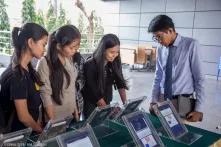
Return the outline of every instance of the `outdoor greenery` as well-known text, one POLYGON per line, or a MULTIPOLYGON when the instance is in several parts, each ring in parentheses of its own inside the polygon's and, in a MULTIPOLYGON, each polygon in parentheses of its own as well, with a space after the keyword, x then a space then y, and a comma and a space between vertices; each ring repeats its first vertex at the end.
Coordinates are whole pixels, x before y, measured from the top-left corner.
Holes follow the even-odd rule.
MULTIPOLYGON (((45 13, 41 10, 36 11, 35 5, 35 0, 23 0, 22 5, 22 14, 21 18, 23 24, 29 22, 34 22, 39 24, 43 26, 51 33, 58 28, 66 24, 71 24, 71 21, 67 19, 66 13, 64 8, 63 7, 60 3, 59 8, 57 8, 57 1, 55 0, 50 0, 48 4, 48 9, 46 13, 45 13)), ((97 16, 94 10, 87 17, 83 11, 79 14, 78 24, 77 27, 78 27, 82 35, 81 42, 81 46, 82 52, 92 52, 97 46, 99 40, 104 33, 104 28, 102 27, 102 23, 101 18, 97 16)), ((4 0, 0 0, 0 35, 0 52, 2 52, 4 48, 10 51, 11 47, 10 42, 10 34, 12 34, 6 31, 10 31, 10 27, 9 18, 7 14, 6 9, 7 5, 6 5, 4 0)), ((11 51, 7 53, 11 54, 11 51)), ((79 2, 82 4, 80 0, 79 2)))
POLYGON ((35 1, 33 0, 24 0, 22 4, 23 5, 22 10, 22 22, 23 24, 29 22, 36 22, 37 15, 35 11, 35 1))
MULTIPOLYGON (((10 25, 8 16, 6 10, 7 5, 6 5, 4 0, 0 0, 0 31, 2 30, 7 31, 11 30, 10 29, 10 25)), ((9 49, 11 48, 10 43, 10 34, 6 32, 0 32, 0 47, 0 51, 3 51, 3 49, 9 49)), ((6 51, 9 53, 9 50, 6 51)))
POLYGON ((35 22, 40 25, 43 26, 45 26, 44 14, 43 13, 41 10, 39 10, 36 16, 36 18, 35 22))
POLYGON ((78 28, 82 35, 81 42, 81 52, 91 52, 97 47, 98 43, 98 42, 103 35, 104 33, 104 29, 102 25, 102 22, 100 17, 96 16, 96 13, 94 16, 93 22, 94 28, 93 37, 94 35, 93 40, 93 45, 91 49, 89 44, 90 42, 88 40, 88 34, 89 32, 88 23, 86 23, 85 16, 84 18, 82 13, 81 12, 78 18, 78 28))
POLYGON ((51 0, 49 3, 49 7, 48 12, 47 12, 45 21, 47 30, 50 32, 52 32, 57 28, 56 23, 57 18, 56 17, 56 13, 55 15, 56 12, 54 7, 53 6, 51 0))
POLYGON ((102 21, 100 17, 98 17, 95 13, 94 18, 94 31, 95 29, 94 35, 95 45, 97 45, 99 40, 103 35, 104 33, 104 29, 102 25, 102 21))
POLYGON ((80 31, 82 35, 81 48, 82 51, 80 52, 93 52, 93 51, 97 46, 99 40, 104 33, 104 30, 102 26, 101 19, 101 18, 96 15, 95 10, 90 11, 92 12, 87 12, 84 6, 84 5, 81 0, 76 0, 75 6, 76 5, 81 11, 81 12, 78 19, 78 26, 80 31), (86 20, 86 25, 85 23, 86 20), (84 16, 86 17, 83 17, 84 16))
POLYGON ((34 5, 35 7, 35 1, 33 0, 25 0, 23 1, 22 16, 22 21, 23 23, 28 22, 34 22, 39 24, 43 26, 50 32, 52 32, 57 29, 57 28, 66 24, 69 24, 70 22, 71 21, 67 20, 65 11, 61 4, 60 3, 59 12, 58 16, 56 13, 57 13, 56 7, 52 5, 52 0, 50 0, 48 6, 49 4, 49 10, 48 8, 47 14, 43 15, 45 14, 41 11, 40 10, 37 14, 34 5))

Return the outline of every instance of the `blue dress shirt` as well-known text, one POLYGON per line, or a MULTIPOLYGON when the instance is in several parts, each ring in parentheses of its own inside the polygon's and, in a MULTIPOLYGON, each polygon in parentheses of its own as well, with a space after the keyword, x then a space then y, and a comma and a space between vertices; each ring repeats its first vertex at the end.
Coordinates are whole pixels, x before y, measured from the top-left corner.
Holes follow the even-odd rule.
MULTIPOLYGON (((204 77, 201 66, 201 62, 199 50, 200 47, 198 41, 195 40, 191 38, 180 36, 178 33, 177 36, 172 46, 174 48, 175 48, 173 52, 172 71, 172 95, 186 94, 190 94, 195 93, 196 99, 196 104, 195 111, 202 112, 202 105, 204 101, 204 87, 203 83, 204 81, 204 77)), ((163 46, 162 46, 157 49, 157 56, 155 78, 153 84, 152 94, 152 98, 151 102, 158 102, 160 95, 165 93, 164 92, 165 71, 168 54, 168 48, 163 46)))

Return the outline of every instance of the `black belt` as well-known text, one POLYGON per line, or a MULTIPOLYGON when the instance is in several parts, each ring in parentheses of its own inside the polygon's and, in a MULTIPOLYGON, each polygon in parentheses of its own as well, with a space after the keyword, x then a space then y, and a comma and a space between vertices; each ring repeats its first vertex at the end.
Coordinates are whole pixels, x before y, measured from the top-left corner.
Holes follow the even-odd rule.
POLYGON ((188 98, 194 95, 192 94, 182 94, 178 95, 173 95, 172 98, 175 99, 176 99, 181 96, 183 97, 187 97, 188 98))

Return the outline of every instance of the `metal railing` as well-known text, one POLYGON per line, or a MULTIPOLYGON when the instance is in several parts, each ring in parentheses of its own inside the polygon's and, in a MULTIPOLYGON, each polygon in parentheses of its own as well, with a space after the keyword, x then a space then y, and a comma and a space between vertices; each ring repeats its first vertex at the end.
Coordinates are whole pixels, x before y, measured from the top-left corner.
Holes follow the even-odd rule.
POLYGON ((0 30, 0 53, 8 54, 12 54, 13 53, 13 49, 11 47, 11 32, 9 31, 4 31, 0 30))
MULTIPOLYGON (((6 31, 0 30, 0 53, 7 54, 11 55, 12 54, 14 50, 11 44, 11 31, 6 31)), ((87 34, 81 34, 82 38, 81 37, 81 42, 80 49, 79 49, 82 54, 87 53, 85 54, 91 53, 95 50, 101 37, 104 35, 102 34, 97 34, 95 35, 93 40, 92 47, 89 47, 87 39, 87 34)))

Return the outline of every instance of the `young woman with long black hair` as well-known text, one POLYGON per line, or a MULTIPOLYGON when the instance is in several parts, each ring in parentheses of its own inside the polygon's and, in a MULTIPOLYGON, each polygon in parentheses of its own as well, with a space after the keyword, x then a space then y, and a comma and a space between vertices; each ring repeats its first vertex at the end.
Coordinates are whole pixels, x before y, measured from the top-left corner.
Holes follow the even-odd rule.
POLYGON ((42 130, 40 123, 38 123, 39 115, 39 108, 41 104, 41 101, 39 87, 43 84, 40 79, 38 75, 31 65, 31 61, 34 57, 40 59, 43 55, 45 47, 47 43, 48 36, 48 32, 44 28, 37 24, 33 23, 26 23, 20 28, 14 26, 12 33, 12 41, 14 48, 14 54, 12 58, 12 61, 8 68, 4 72, 1 77, 0 106, 3 110, 6 122, 6 132, 11 132, 23 129, 27 127, 31 127, 36 132, 40 133, 42 130))
POLYGON ((44 85, 41 88, 41 95, 48 119, 52 119, 52 120, 64 118, 71 115, 76 119, 79 120, 79 117, 76 102, 76 94, 75 83, 77 75, 77 71, 73 63, 72 58, 79 48, 80 44, 81 36, 79 30, 75 26, 71 25, 66 25, 61 27, 50 35, 48 48, 46 56, 42 58, 37 67, 37 70, 44 85))
POLYGON ((93 54, 93 57, 87 61, 86 62, 84 66, 85 85, 83 89, 83 96, 85 105, 84 106, 84 114, 86 118, 87 118, 96 107, 103 107, 109 104, 112 100, 112 86, 114 85, 118 89, 122 102, 125 103, 126 99, 126 94, 125 89, 127 89, 126 83, 123 76, 122 71, 121 61, 120 54, 120 43, 119 39, 116 35, 112 34, 108 34, 103 36, 97 48, 93 54))

